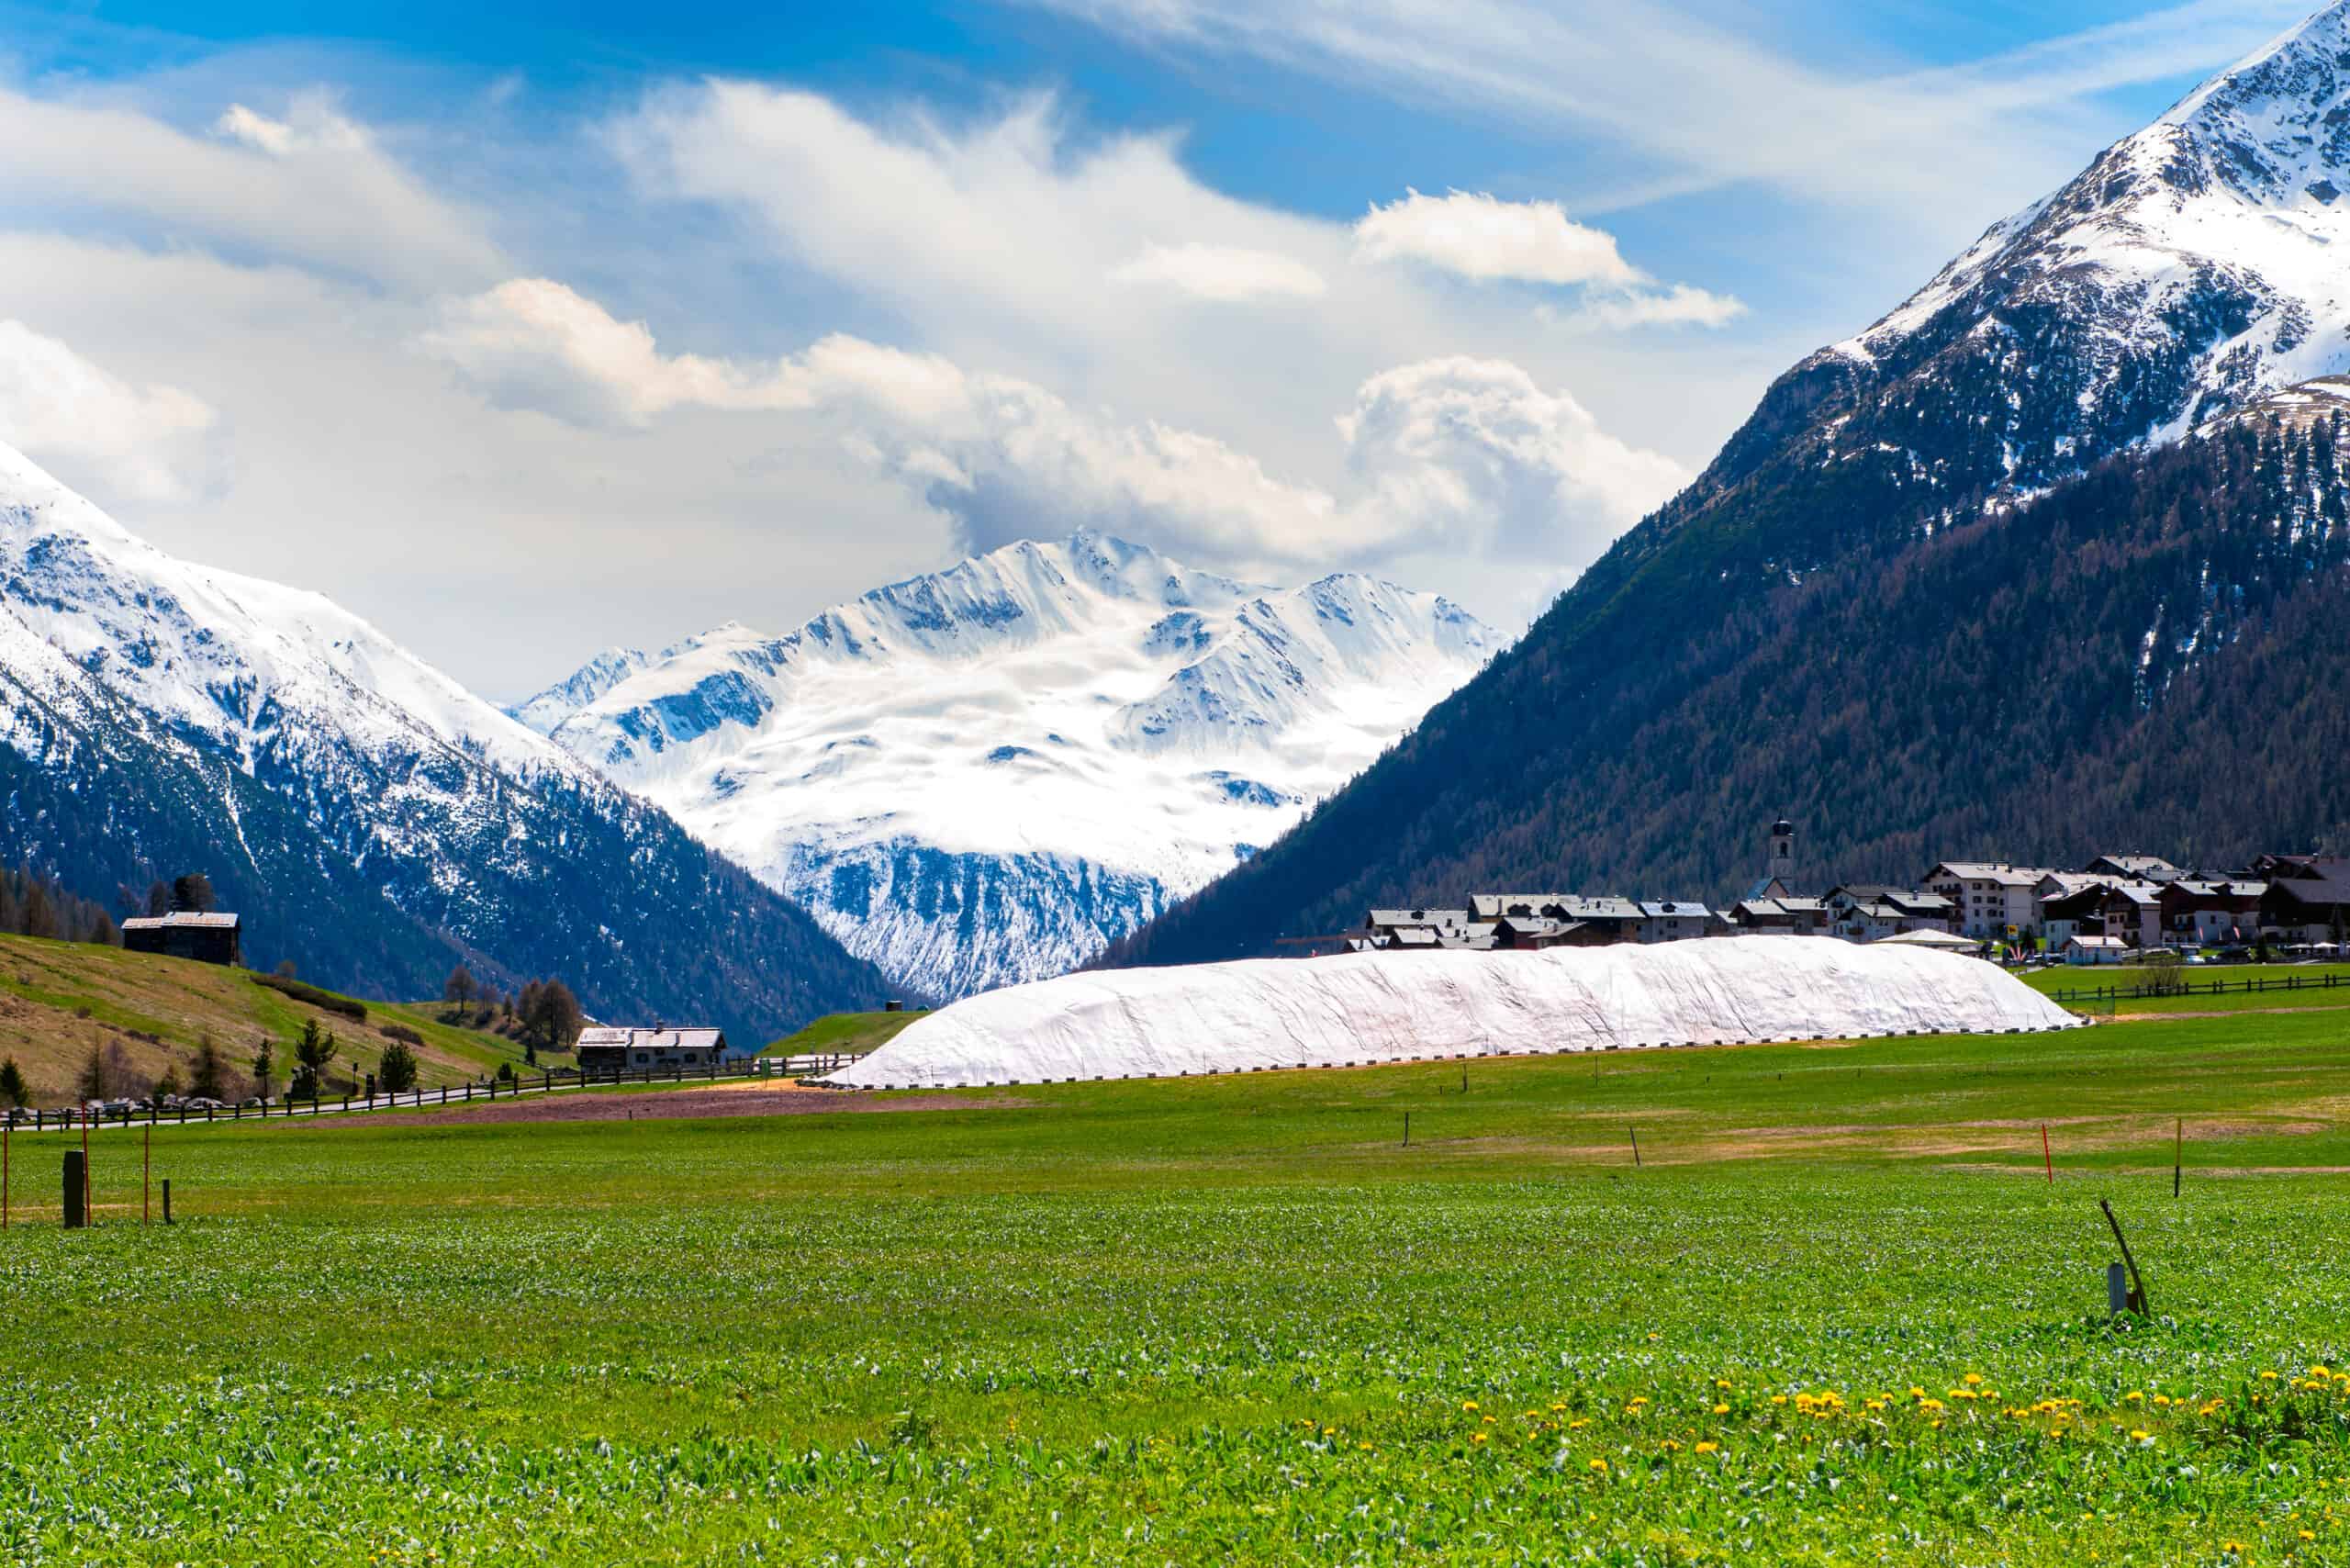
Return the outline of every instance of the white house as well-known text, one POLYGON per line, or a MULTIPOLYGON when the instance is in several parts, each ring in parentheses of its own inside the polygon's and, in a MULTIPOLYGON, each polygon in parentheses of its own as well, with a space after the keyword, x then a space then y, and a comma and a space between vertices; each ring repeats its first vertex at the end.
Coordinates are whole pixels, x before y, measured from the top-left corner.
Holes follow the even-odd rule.
POLYGON ((2039 934, 2039 912, 2036 890, 2053 869, 1998 863, 1941 862, 1922 878, 1922 887, 1949 900, 1954 909, 1958 930, 1964 935, 1987 940, 2008 940, 2039 934))
POLYGON ((2067 938, 2062 950, 2065 962, 2074 965, 2109 965, 2121 963, 2130 952, 2129 945, 2119 938, 2101 935, 2086 935, 2076 934, 2067 938))

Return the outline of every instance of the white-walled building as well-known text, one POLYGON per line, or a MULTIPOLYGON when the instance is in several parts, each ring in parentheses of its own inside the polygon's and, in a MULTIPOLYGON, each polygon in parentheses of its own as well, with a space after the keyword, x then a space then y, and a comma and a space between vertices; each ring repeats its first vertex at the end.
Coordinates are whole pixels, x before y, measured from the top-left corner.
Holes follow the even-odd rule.
POLYGON ((2053 869, 1998 863, 1942 862, 1931 868, 1921 880, 1924 888, 1951 901, 1960 934, 1980 939, 2000 941, 2039 934, 2040 919, 2035 890, 2053 869))

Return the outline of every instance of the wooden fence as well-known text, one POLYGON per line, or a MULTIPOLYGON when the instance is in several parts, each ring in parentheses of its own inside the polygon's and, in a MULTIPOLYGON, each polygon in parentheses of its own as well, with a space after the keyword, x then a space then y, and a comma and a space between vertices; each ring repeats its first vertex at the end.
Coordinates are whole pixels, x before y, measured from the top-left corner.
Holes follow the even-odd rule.
POLYGON ((2186 977, 2162 983, 2056 990, 2048 994, 2059 1004, 2076 1002, 2130 1000, 2165 996, 2212 995, 2350 987, 2350 977, 2329 973, 2311 976, 2291 975, 2249 978, 2232 981, 2221 977, 2202 982, 2186 977))
POLYGON ((788 1080, 823 1074, 846 1066, 856 1058, 845 1053, 789 1058, 753 1057, 691 1069, 677 1065, 640 1069, 584 1070, 575 1067, 538 1070, 509 1079, 489 1078, 463 1083, 367 1095, 358 1094, 196 1109, 185 1106, 122 1106, 105 1112, 82 1107, 17 1112, 11 1122, 16 1129, 38 1132, 114 1126, 210 1124, 359 1113, 374 1110, 493 1103, 523 1095, 632 1084, 672 1084, 747 1079, 788 1080))

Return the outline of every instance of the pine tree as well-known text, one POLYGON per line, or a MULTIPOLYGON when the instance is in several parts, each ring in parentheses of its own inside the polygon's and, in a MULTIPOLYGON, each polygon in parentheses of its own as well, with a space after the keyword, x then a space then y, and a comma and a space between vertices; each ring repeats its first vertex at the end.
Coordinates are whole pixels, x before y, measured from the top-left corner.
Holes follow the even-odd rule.
POLYGON ((151 882, 145 898, 145 913, 149 918, 161 917, 172 912, 172 888, 161 879, 151 882))
POLYGON ((340 1051, 336 1037, 331 1031, 321 1031, 316 1018, 305 1020, 302 1033, 294 1048, 297 1068, 288 1087, 289 1097, 297 1100, 321 1098, 324 1091, 324 1071, 340 1051))
POLYGON ((406 1042, 395 1039, 386 1046, 379 1059, 377 1076, 379 1085, 386 1093, 404 1092, 414 1088, 418 1078, 417 1061, 413 1050, 406 1042))
POLYGON ((175 879, 169 892, 173 912, 199 913, 214 912, 218 906, 217 897, 207 876, 201 872, 187 872, 175 879))
POLYGON ((29 1089, 20 1068, 15 1058, 11 1056, 0 1060, 0 1101, 5 1101, 9 1108, 20 1108, 28 1102, 29 1089))
POLYGON ((271 1042, 265 1036, 258 1042, 256 1050, 251 1063, 257 1094, 264 1103, 271 1098, 274 1064, 271 1042))

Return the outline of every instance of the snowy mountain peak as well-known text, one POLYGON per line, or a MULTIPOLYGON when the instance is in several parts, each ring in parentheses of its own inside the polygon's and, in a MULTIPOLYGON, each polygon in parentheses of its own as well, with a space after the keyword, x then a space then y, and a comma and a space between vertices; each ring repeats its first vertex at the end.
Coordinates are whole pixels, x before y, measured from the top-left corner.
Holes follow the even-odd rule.
POLYGON ((1356 574, 1335 574, 1296 589, 1242 583, 1105 534, 1083 532, 1055 542, 1021 541, 832 607, 779 638, 730 625, 636 671, 548 725, 555 741, 676 814, 704 839, 806 902, 848 946, 928 990, 951 993, 1062 970, 1283 832, 1309 805, 1372 759, 1497 650, 1494 633, 1454 603, 1356 574))
POLYGON ((1808 449, 1817 464, 1867 458, 1896 470, 1891 482, 1962 491, 1985 482, 2020 491, 2045 487, 2132 444, 2177 439, 2216 416, 2279 388, 2350 370, 2350 6, 2337 4, 2196 90, 2153 124, 2110 147, 2065 186, 1990 228, 1911 297, 1857 336, 1814 355, 1787 375, 1708 476, 1713 485, 1734 480, 1774 451, 1808 449))

